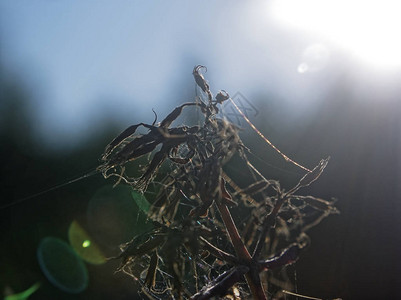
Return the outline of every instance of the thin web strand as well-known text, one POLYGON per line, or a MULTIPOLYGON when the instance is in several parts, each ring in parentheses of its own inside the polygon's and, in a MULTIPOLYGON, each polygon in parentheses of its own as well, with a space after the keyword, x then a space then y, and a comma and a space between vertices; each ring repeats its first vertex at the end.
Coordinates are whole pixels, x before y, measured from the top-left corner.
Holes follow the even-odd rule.
POLYGON ((86 178, 94 175, 100 173, 100 171, 96 168, 81 176, 68 181, 54 186, 42 191, 26 197, 22 198, 19 199, 4 205, 0 206, 0 210, 6 209, 22 203, 47 193, 63 187, 68 185, 86 178))
POLYGON ((290 162, 295 165, 304 170, 308 172, 312 172, 309 169, 296 162, 287 156, 283 153, 273 144, 260 132, 246 116, 235 103, 231 98, 229 99, 236 109, 241 115, 244 119, 259 136, 277 152, 287 161, 290 162))

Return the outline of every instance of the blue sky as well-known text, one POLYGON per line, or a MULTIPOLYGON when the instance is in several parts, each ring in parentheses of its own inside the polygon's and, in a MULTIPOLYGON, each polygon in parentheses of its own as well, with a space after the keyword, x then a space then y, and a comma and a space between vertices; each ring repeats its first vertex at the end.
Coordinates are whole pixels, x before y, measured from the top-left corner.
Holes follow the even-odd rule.
POLYGON ((208 66, 207 77, 214 91, 224 89, 233 94, 238 91, 252 99, 256 95, 266 93, 272 94, 288 102, 296 114, 307 114, 310 106, 325 93, 332 83, 346 70, 359 74, 365 74, 363 79, 355 75, 356 82, 370 80, 371 70, 323 35, 284 26, 271 15, 271 1, 187 1, 52 1, 48 0, 22 1, 3 0, 0 4, 1 44, 1 64, 10 72, 22 79, 29 90, 36 120, 36 128, 44 140, 51 144, 60 139, 68 143, 78 141, 96 130, 96 126, 104 118, 117 118, 125 125, 153 119, 152 108, 165 112, 181 102, 191 100, 186 98, 194 88, 191 72, 194 65, 201 64, 208 66), (314 71, 303 75, 301 63, 308 59, 307 48, 322 45, 328 58, 314 71))

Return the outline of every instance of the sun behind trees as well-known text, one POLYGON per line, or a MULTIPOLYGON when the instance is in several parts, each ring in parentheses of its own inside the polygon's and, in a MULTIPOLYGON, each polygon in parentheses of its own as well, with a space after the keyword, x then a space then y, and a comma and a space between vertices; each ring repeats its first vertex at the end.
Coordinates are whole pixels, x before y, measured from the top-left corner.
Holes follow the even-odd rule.
MULTIPOLYGON (((141 282, 143 294, 152 299, 207 299, 226 296, 232 299, 266 299, 271 296, 280 297, 284 290, 292 290, 292 284, 284 280, 274 271, 295 262, 310 240, 305 232, 330 214, 338 212, 331 202, 311 196, 295 195, 298 190, 310 184, 318 178, 328 163, 328 159, 324 159, 312 170, 305 168, 283 154, 273 146, 285 159, 307 172, 295 186, 285 191, 277 180, 267 180, 246 157, 250 151, 242 142, 238 133, 239 127, 216 116, 223 101, 232 101, 226 91, 221 91, 214 97, 205 78, 200 72, 203 66, 196 66, 193 71, 196 83, 206 98, 197 97, 196 102, 187 102, 177 107, 163 120, 157 124, 140 123, 129 127, 108 144, 102 156, 102 163, 98 169, 107 178, 113 176, 133 187, 133 197, 151 221, 153 229, 136 237, 122 247, 122 252, 115 258, 121 260, 120 270, 141 282), (254 179, 254 183, 244 187, 230 179, 223 169, 233 156, 238 156, 244 161, 254 179), (200 125, 171 127, 172 123, 178 118, 184 109, 191 106, 201 111, 202 119, 200 125), (126 167, 128 162, 155 152, 138 177, 129 176, 126 167), (243 217, 241 222, 233 220, 230 209, 240 206, 243 217), (141 193, 150 188, 150 183, 156 187, 154 199, 145 199, 141 193), (158 171, 164 162, 168 167, 168 175, 162 176, 158 171), (137 134, 137 129, 142 126, 148 130, 146 134, 137 134)), ((272 144, 246 119, 265 141, 272 144)))

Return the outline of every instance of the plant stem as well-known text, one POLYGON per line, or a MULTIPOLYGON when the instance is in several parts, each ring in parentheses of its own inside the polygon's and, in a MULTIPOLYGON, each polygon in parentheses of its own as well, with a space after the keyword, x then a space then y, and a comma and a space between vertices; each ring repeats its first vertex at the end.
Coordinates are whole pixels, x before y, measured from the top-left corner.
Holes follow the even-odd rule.
POLYGON ((250 262, 251 260, 251 256, 241 239, 239 233, 230 213, 226 205, 218 202, 220 202, 221 201, 216 201, 218 209, 222 218, 231 241, 234 247, 236 253, 240 260, 246 262, 250 262))
POLYGON ((240 260, 246 265, 250 267, 250 271, 247 273, 245 275, 246 280, 253 297, 253 299, 260 300, 267 300, 265 293, 261 284, 257 265, 252 263, 252 258, 244 244, 241 239, 239 233, 230 213, 226 205, 220 201, 216 201, 217 206, 224 223, 227 231, 236 253, 240 260))
POLYGON ((262 300, 267 300, 267 298, 260 280, 260 277, 258 271, 253 268, 249 271, 249 272, 245 274, 245 277, 252 294, 253 299, 262 300))

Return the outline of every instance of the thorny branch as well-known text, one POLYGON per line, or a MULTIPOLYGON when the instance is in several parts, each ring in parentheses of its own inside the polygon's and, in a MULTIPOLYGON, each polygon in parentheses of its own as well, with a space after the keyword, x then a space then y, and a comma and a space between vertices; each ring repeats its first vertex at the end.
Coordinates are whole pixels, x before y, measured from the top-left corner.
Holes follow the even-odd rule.
POLYGON ((148 217, 154 225, 151 231, 138 236, 123 246, 122 251, 115 259, 121 259, 120 270, 141 282, 143 294, 151 299, 167 298, 200 300, 230 295, 231 299, 247 299, 250 292, 254 299, 267 299, 267 295, 273 295, 278 289, 270 278, 277 276, 273 271, 295 262, 307 244, 308 239, 305 232, 330 214, 338 212, 332 202, 310 196, 294 195, 298 190, 314 182, 321 175, 329 160, 322 160, 312 171, 290 159, 281 152, 247 119, 251 126, 261 137, 287 160, 307 172, 292 189, 285 193, 276 180, 267 180, 247 158, 245 154, 248 150, 243 144, 238 134, 239 128, 226 120, 216 117, 222 103, 230 99, 238 111, 242 113, 225 91, 221 91, 214 97, 206 80, 200 71, 207 68, 199 65, 192 70, 197 85, 206 97, 208 101, 187 102, 177 107, 158 124, 138 123, 127 128, 107 145, 101 158, 102 163, 98 169, 106 178, 113 176, 129 184, 135 189, 143 192, 147 190, 150 182, 154 181, 162 164, 169 162, 170 173, 158 181, 160 187, 148 213, 148 217), (223 168, 235 154, 244 159, 253 176, 261 178, 248 186, 240 186, 229 177, 223 168), (194 107, 202 112, 203 120, 200 125, 171 127, 185 107, 194 107), (136 178, 127 175, 127 163, 154 152, 153 156, 140 177, 136 178), (230 210, 241 206, 243 222, 235 221, 230 210), (140 135, 137 131, 140 126, 148 132, 140 135), (198 291, 199 283, 203 287, 198 291))

